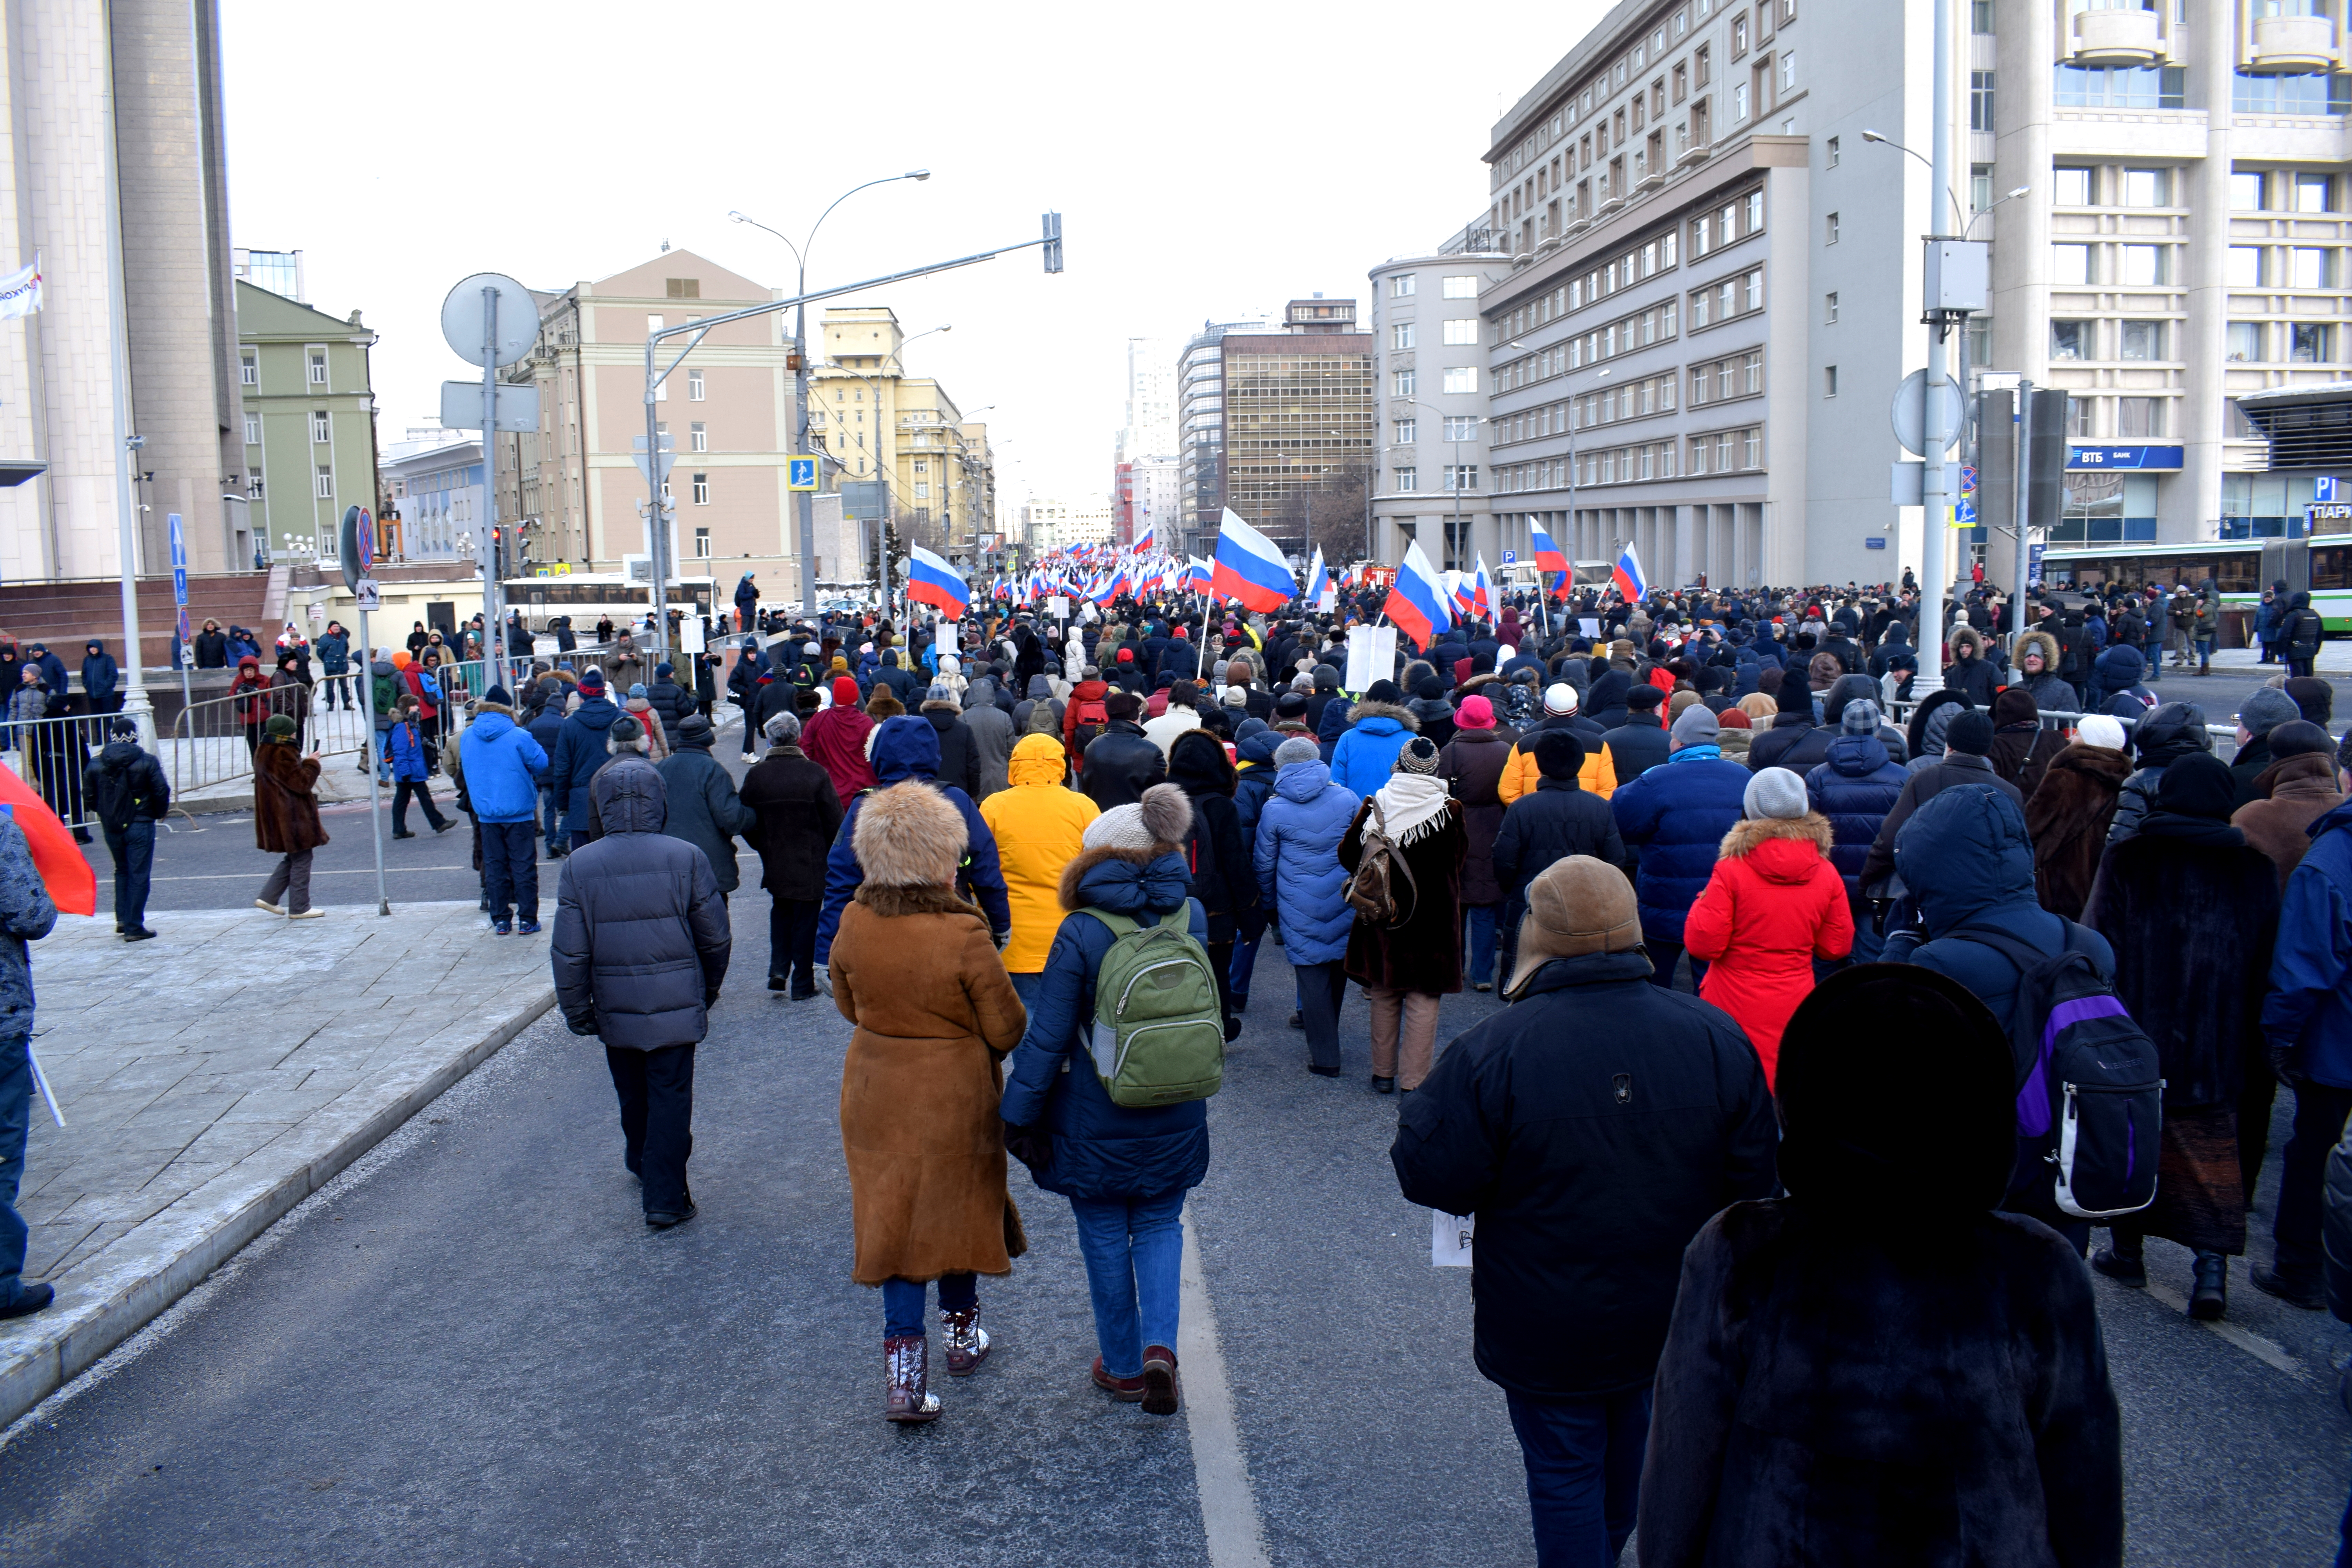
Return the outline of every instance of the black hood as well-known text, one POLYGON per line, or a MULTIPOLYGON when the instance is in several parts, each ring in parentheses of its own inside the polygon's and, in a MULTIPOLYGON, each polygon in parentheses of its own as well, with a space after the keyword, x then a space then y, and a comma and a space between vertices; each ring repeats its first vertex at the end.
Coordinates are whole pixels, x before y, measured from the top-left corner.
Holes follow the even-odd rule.
POLYGON ((2163 704, 2135 730, 2132 739, 2136 757, 2140 766, 2162 765, 2193 752, 2211 751, 2212 743, 2201 707, 2192 703, 2176 701, 2163 704))

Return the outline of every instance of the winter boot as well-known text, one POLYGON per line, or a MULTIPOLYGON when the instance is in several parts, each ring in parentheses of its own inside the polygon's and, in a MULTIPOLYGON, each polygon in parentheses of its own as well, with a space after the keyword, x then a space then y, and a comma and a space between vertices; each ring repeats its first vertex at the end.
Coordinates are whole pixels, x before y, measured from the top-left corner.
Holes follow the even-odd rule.
POLYGON ((2258 1289, 2299 1309, 2309 1310, 2326 1310, 2326 1302, 2320 1282, 2308 1271, 2282 1267, 2268 1268, 2257 1266, 2249 1269, 2249 1279, 2258 1289))
POLYGON ((1156 1344, 1146 1347, 1141 1375, 1145 1390, 1141 1404, 1144 1413, 1159 1415, 1173 1415, 1181 1407, 1181 1390, 1177 1376, 1175 1353, 1167 1347, 1156 1344))
POLYGON ((972 1374, 988 1357, 992 1342, 986 1331, 979 1326, 979 1308, 975 1306, 958 1311, 943 1312, 941 1316, 947 1369, 950 1376, 963 1377, 972 1374))
POLYGON ((2144 1289, 2147 1279, 2143 1258, 2141 1236, 2118 1229, 2111 1232, 2111 1246, 2101 1248, 2092 1257, 2091 1265, 2096 1271, 2129 1288, 2144 1289))
POLYGON ((2225 1314, 2228 1260, 2223 1253, 2200 1250, 2193 1256, 2193 1288, 2188 1310, 2189 1318, 2202 1321, 2220 1321, 2225 1314))
POLYGON ((928 1339, 922 1335, 885 1338, 887 1395, 886 1418, 895 1423, 921 1424, 936 1419, 941 1409, 940 1399, 927 1392, 928 1339))

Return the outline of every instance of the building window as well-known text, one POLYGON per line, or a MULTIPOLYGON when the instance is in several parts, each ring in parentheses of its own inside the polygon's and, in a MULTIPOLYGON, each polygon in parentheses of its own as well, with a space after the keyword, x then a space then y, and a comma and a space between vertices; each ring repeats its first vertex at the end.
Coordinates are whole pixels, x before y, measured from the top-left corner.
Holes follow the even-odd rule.
POLYGON ((1411 369, 1402 369, 1392 373, 1392 395, 1399 397, 1409 397, 1415 395, 1417 381, 1416 373, 1411 369))
POLYGON ((1970 75, 1969 110, 1971 131, 1990 133, 1995 131, 1995 71, 1972 71, 1970 75))
POLYGON ((689 426, 690 434, 690 450, 697 452, 706 452, 709 449, 707 425, 702 422, 691 422, 689 426))
POLYGON ((311 415, 311 437, 314 443, 325 443, 331 440, 331 426, 328 414, 324 411, 313 411, 311 415))
POLYGON ((695 529, 693 542, 695 557, 698 559, 710 559, 712 552, 709 529, 706 527, 698 527, 695 529))
POLYGON ((321 465, 316 468, 314 495, 319 499, 331 499, 333 493, 331 469, 329 466, 321 465))
POLYGON ((2125 321, 2120 325, 2120 359, 2129 361, 2158 361, 2165 358, 2164 344, 2166 322, 2161 321, 2125 321))
POLYGON ((2331 287, 2333 251, 2325 248, 2299 247, 2290 251, 2292 270, 2290 287, 2301 289, 2318 289, 2331 287))
POLYGON ((242 385, 257 385, 257 362, 256 356, 249 354, 240 356, 240 382, 242 385))
POLYGON ((665 324, 665 317, 657 314, 649 314, 646 319, 647 329, 649 333, 663 331, 665 324))
POLYGON ((2181 67, 2088 67, 2061 64, 2055 67, 2053 101, 2057 106, 2126 109, 2180 109, 2185 107, 2185 68, 2181 67))
POLYGON ((248 445, 259 445, 261 438, 261 424, 257 415, 247 414, 243 416, 245 443, 248 445))
POLYGON ((708 474, 698 472, 692 475, 691 490, 693 503, 698 505, 709 504, 710 496, 708 474))
POLYGON ((2060 167, 2053 170, 2053 204, 2063 207, 2082 207, 2095 205, 2094 171, 2086 167, 2060 167))
POLYGON ((1412 298, 1415 293, 1415 275, 1408 273, 1392 277, 1390 280, 1390 297, 1393 299, 1412 298))
POLYGON ((706 396, 704 373, 701 369, 689 369, 688 374, 688 392, 689 401, 704 401, 706 396))
POLYGON ((1391 348, 1395 351, 1410 351, 1415 348, 1415 323, 1408 321, 1394 323, 1391 328, 1391 348))
POLYGON ((1442 378, 1442 391, 1449 395, 1472 395, 1477 392, 1477 370, 1471 366, 1444 368, 1442 378))
POLYGON ((2147 396, 2126 396, 2117 400, 2117 437, 2124 438, 2151 438, 2162 436, 2162 400, 2147 396))
POLYGON ((2331 176, 2322 174, 2298 174, 2295 178, 2295 210, 2304 213, 2327 213, 2333 211, 2331 176))
POLYGON ((1824 378, 1824 397, 1834 398, 1838 394, 1838 371, 1836 365, 1825 366, 1824 378))
POLYGON ((1836 324, 1840 319, 1840 300, 1838 292, 1831 291, 1825 295, 1824 321, 1826 324, 1836 324))
POLYGON ((1395 445, 1413 445, 1417 440, 1417 419, 1408 417, 1396 419, 1393 424, 1393 437, 1395 445))
POLYGON ((2090 270, 2090 246, 2082 244, 2053 244, 2052 248, 2052 282, 2059 286, 2087 286, 2091 280, 2090 270))
POLYGON ((2295 116, 2341 115, 2352 111, 2352 77, 2339 74, 2316 73, 2294 75, 2241 74, 2234 78, 2232 95, 2234 110, 2243 113, 2268 113, 2295 116))
POLYGON ((930 499, 930 487, 928 481, 916 481, 913 486, 915 499, 920 500, 927 500, 930 499))
POLYGON ((2235 288, 2260 288, 2263 282, 2263 248, 2258 247, 2231 247, 2228 250, 2225 265, 2225 285, 2235 288))
POLYGON ((1476 438, 1479 421, 1476 416, 1447 416, 1444 422, 1444 438, 1450 441, 1473 440, 1476 438))
POLYGON ((1410 493, 1417 490, 1417 468, 1413 466, 1399 466, 1392 470, 1394 478, 1393 490, 1400 493, 1410 493))
POLYGON ((1443 341, 1446 346, 1475 346, 1479 340, 1477 318, 1447 319, 1443 325, 1443 341))
POLYGON ((1839 166, 1841 155, 1840 140, 1836 135, 1828 138, 1825 146, 1825 167, 1833 168, 1839 166))
POLYGON ((2049 357, 2053 360, 2080 360, 2089 357, 2093 338, 2093 323, 2083 321, 2053 319, 2050 323, 2049 357))
POLYGON ((1735 124, 1744 122, 1748 116, 1749 91, 1748 84, 1744 82, 1734 83, 1731 93, 1731 121, 1735 124))
POLYGON ((1827 215, 1825 225, 1825 244, 1833 246, 1839 242, 1841 226, 1840 215, 1834 211, 1827 215))
POLYGON ((2156 207, 2168 205, 2170 170, 2160 168, 2126 168, 2122 174, 2123 205, 2134 207, 2156 207))
POLYGON ((2257 321, 2231 321, 2227 324, 2225 341, 2225 358, 2230 362, 2258 363, 2263 360, 2263 324, 2257 321))
POLYGON ((1732 24, 1730 51, 1733 58, 1737 59, 1744 56, 1748 47, 1748 18, 1743 14, 1734 19, 1732 24))
POLYGON ((1780 75, 1780 92, 1786 94, 1793 90, 1797 56, 1794 49, 1784 47, 1779 55, 1780 75))
POLYGON ((1443 281, 1443 297, 1446 299, 1476 299, 1480 279, 1474 275, 1447 275, 1443 281))
POLYGON ((2161 285, 2168 280, 2169 247, 2147 245, 2126 245, 2121 247, 2119 284, 2129 287, 2149 287, 2161 285))
POLYGON ((2333 361, 2331 327, 2326 324, 2296 322, 2291 325, 2290 362, 2298 363, 2329 363, 2333 361))
POLYGON ((1979 163, 1971 165, 1969 186, 1969 209, 1971 213, 1980 213, 1990 209, 1992 204, 1993 165, 1979 163))
POLYGON ((309 381, 310 384, 322 386, 328 384, 328 365, 326 351, 322 348, 309 350, 309 381))
POLYGON ((1478 470, 1476 465, 1446 465, 1442 468, 1445 489, 1449 491, 1473 491, 1478 489, 1478 470))
POLYGON ((1993 0, 1971 0, 1971 31, 1979 35, 1990 35, 1993 33, 1993 0))
POLYGON ((2233 211, 2258 211, 2263 209, 2264 195, 2264 175, 2259 172, 2233 172, 2229 177, 2229 206, 2233 211))

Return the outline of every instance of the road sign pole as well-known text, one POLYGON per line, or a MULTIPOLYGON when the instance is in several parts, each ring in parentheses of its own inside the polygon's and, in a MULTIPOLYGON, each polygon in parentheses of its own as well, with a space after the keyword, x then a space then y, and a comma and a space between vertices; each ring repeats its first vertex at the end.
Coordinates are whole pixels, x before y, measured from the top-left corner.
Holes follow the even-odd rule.
MULTIPOLYGON (((500 677, 504 675, 498 533, 499 514, 496 490, 495 442, 496 436, 499 289, 493 285, 481 288, 484 321, 482 408, 482 447, 485 508, 478 544, 482 553, 484 635, 483 651, 489 668, 500 677)), ((462 637, 458 654, 463 657, 462 637)))

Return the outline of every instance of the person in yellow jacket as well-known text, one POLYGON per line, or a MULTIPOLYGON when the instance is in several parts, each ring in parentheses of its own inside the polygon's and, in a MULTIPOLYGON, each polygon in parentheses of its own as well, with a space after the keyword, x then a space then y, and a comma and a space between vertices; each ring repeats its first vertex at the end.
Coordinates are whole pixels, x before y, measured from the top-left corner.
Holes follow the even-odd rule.
POLYGON ((1579 698, 1574 688, 1561 681, 1548 688, 1544 695, 1545 716, 1518 738, 1507 757, 1497 784, 1497 792, 1506 806, 1536 789, 1540 774, 1533 753, 1534 737, 1547 729, 1563 729, 1576 734, 1587 752, 1579 773, 1579 786, 1604 800, 1612 795, 1617 781, 1608 748, 1601 744, 1598 726, 1578 718, 1579 698))
POLYGON ((1066 786, 1066 758, 1057 735, 1033 733, 1023 736, 1013 751, 1008 772, 1009 786, 980 802, 980 814, 996 838, 1011 912, 1011 934, 1001 954, 1003 964, 1024 1005, 1031 1000, 1064 914, 1057 891, 1063 868, 1080 853, 1083 830, 1100 812, 1089 797, 1066 786))

